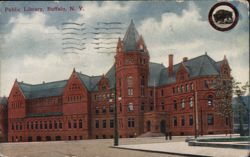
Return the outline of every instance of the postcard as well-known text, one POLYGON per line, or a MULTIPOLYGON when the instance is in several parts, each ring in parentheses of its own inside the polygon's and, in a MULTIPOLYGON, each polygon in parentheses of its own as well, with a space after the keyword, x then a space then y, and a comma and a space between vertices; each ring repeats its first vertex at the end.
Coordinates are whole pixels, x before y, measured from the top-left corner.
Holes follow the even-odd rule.
POLYGON ((249 106, 249 3, 245 0, 211 0, 207 1, 197 0, 167 0, 165 1, 0 1, 0 142, 0 156, 17 157, 70 157, 76 157, 147 156, 193 156, 249 156, 249 106))

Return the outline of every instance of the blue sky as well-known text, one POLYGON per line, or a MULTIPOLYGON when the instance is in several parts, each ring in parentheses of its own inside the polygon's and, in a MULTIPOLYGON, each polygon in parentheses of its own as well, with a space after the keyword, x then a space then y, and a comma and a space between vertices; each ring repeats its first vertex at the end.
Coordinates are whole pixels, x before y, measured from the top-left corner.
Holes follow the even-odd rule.
MULTIPOLYGON (((1 67, 0 76, 0 96, 8 95, 15 79, 29 83, 35 84, 37 83, 68 79, 75 66, 76 70, 89 75, 100 75, 107 72, 113 63, 114 59, 114 54, 99 53, 93 47, 94 38, 99 36, 90 34, 99 21, 106 22, 118 21, 122 22, 120 38, 122 38, 132 18, 139 32, 143 36, 150 54, 151 61, 161 63, 168 66, 168 54, 174 53, 174 63, 178 63, 185 57, 192 58, 206 53, 217 61, 222 59, 226 54, 232 69, 233 76, 237 81, 246 82, 249 76, 248 70, 249 64, 249 37, 248 4, 237 1, 230 1, 239 11, 239 21, 235 28, 226 32, 219 32, 211 27, 207 19, 210 8, 219 1, 177 1, 162 1, 146 2, 134 1, 128 2, 124 1, 120 2, 111 1, 101 2, 93 2, 89 1, 85 2, 70 2, 66 1, 60 2, 0 2, 0 39, 1 43, 0 48, 1 67), (67 54, 63 53, 62 39, 63 39, 62 30, 64 22, 69 22, 86 23, 86 48, 77 54, 67 54), (70 6, 83 6, 85 11, 48 12, 45 8, 55 6, 68 8, 70 6), (44 8, 45 12, 24 12, 22 7, 37 7, 44 8), (20 8, 21 12, 5 12, 6 7, 13 7, 20 8)), ((117 42, 115 38, 112 42, 117 42)))

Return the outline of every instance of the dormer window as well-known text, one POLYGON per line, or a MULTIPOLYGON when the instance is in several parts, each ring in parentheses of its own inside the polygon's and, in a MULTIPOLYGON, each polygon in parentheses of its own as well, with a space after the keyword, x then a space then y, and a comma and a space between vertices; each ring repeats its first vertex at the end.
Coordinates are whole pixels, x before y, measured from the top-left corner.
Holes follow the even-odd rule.
POLYGON ((142 50, 144 49, 144 48, 142 44, 141 43, 139 47, 141 51, 142 50))

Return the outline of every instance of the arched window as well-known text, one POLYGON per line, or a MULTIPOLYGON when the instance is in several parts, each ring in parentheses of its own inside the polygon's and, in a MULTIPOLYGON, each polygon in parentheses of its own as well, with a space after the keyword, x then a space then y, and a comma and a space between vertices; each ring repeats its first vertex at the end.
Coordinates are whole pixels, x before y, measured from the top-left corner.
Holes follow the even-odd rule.
POLYGON ((208 106, 212 106, 213 104, 213 97, 214 96, 210 95, 208 97, 208 106))
POLYGON ((79 121, 79 128, 82 128, 83 127, 83 123, 81 118, 79 121))

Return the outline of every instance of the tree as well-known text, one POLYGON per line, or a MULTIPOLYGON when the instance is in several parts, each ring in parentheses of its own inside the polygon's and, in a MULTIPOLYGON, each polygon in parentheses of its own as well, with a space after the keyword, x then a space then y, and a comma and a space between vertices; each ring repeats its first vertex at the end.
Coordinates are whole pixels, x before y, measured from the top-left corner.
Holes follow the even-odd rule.
POLYGON ((234 95, 236 95, 236 103, 234 109, 235 114, 239 115, 238 116, 239 123, 239 127, 240 135, 243 136, 245 135, 245 132, 243 126, 243 121, 244 115, 247 115, 248 129, 249 131, 249 109, 246 103, 243 99, 243 96, 245 96, 248 88, 249 86, 248 82, 243 85, 242 86, 241 82, 235 82, 234 85, 234 95))
POLYGON ((229 133, 230 133, 230 137, 231 139, 232 129, 232 117, 233 113, 232 104, 232 99, 234 82, 235 82, 232 78, 224 77, 220 75, 221 76, 217 76, 213 81, 211 85, 211 88, 215 90, 216 96, 216 97, 214 100, 214 105, 215 113, 216 113, 221 117, 226 120, 230 128, 229 133))

